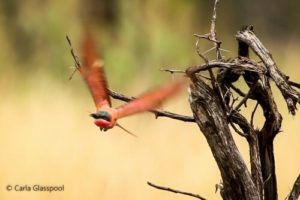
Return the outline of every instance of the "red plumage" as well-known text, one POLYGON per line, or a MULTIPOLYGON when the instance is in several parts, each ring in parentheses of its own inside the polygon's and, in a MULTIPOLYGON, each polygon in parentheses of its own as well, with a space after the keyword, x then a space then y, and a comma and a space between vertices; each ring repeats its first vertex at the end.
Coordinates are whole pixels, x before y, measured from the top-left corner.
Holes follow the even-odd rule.
POLYGON ((108 92, 107 88, 108 86, 104 71, 103 61, 97 57, 97 53, 95 43, 90 32, 87 32, 84 36, 82 44, 82 63, 79 70, 88 87, 90 91, 97 109, 96 113, 90 115, 95 118, 95 124, 100 127, 101 130, 106 130, 114 127, 117 123, 117 119, 124 117, 137 113, 150 110, 159 106, 163 102, 167 99, 177 94, 183 89, 187 82, 185 79, 174 80, 167 84, 155 90, 153 90, 143 95, 136 99, 121 106, 116 109, 111 107, 111 101, 108 92))

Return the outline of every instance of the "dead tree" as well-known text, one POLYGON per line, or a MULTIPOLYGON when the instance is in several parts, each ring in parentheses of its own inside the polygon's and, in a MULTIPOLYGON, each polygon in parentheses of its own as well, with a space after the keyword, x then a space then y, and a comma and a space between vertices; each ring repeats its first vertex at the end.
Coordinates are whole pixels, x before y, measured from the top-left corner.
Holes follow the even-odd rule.
MULTIPOLYGON (((278 67, 271 54, 254 32, 252 26, 245 26, 235 34, 238 44, 237 56, 232 59, 226 59, 222 56, 221 41, 218 40, 216 30, 217 8, 219 0, 215 0, 209 33, 202 35, 195 34, 196 40, 196 49, 198 54, 203 60, 203 64, 189 67, 184 71, 168 69, 163 70, 173 73, 185 73, 191 80, 189 102, 194 117, 181 115, 161 110, 150 110, 158 117, 167 117, 187 122, 196 122, 207 141, 221 173, 222 183, 218 187, 224 200, 278 200, 275 168, 274 149, 273 142, 275 137, 281 130, 282 117, 277 106, 270 83, 274 82, 285 100, 287 108, 292 115, 296 114, 296 107, 300 102, 300 84, 292 81, 278 67), (249 170, 233 138, 234 131, 248 141, 251 165, 249 170), (216 60, 209 60, 200 50, 199 44, 200 40, 207 40, 212 42, 216 55, 216 60), (253 120, 258 106, 262 109, 265 120, 263 126, 259 129, 254 128, 253 120), (246 106, 248 101, 257 102, 249 120, 240 112, 242 106, 246 106), (246 93, 233 84, 239 79, 243 79, 249 88, 246 93), (249 57, 250 49, 260 61, 255 61, 249 57), (202 72, 208 72, 209 77, 205 76, 202 72)), ((181 194, 204 200, 205 198, 200 195, 173 189, 148 182, 151 187, 158 189, 181 194)), ((300 174, 288 196, 289 200, 297 200, 300 193, 300 174)), ((109 90, 110 97, 124 101, 129 101, 135 98, 109 90)), ((71 50, 76 64, 78 62, 72 49, 71 50)))
MULTIPOLYGON (((211 24, 210 33, 203 35, 195 35, 197 39, 196 45, 198 54, 205 63, 187 68, 186 74, 192 81, 190 88, 190 104, 195 120, 208 143, 221 173, 222 181, 222 185, 220 188, 222 198, 228 200, 244 199, 247 200, 257 200, 261 199, 274 200, 278 199, 277 194, 277 183, 276 179, 273 141, 275 137, 280 131, 282 121, 282 117, 278 110, 277 106, 270 83, 272 80, 276 85, 286 102, 288 110, 292 115, 296 115, 296 105, 300 103, 299 84, 294 82, 290 81, 288 76, 281 72, 267 48, 261 42, 254 32, 252 26, 246 26, 235 34, 238 44, 237 58, 227 60, 222 56, 221 41, 218 40, 216 30, 217 7, 219 0, 215 2, 211 24), (247 140, 249 147, 250 154, 251 170, 248 169, 233 139, 231 129, 247 140), (213 43, 216 54, 216 59, 210 62, 201 52, 198 44, 200 39, 210 40, 213 43), (256 101, 256 105, 249 120, 241 114, 240 110, 241 106, 246 105, 248 100, 256 101), (258 106, 263 110, 265 121, 263 125, 260 129, 255 129, 253 123, 253 119, 258 106), (232 84, 239 79, 243 79, 249 88, 248 92, 243 92, 232 84), (260 61, 256 62, 249 57, 249 48, 253 51, 260 61), (200 74, 207 70, 211 77, 204 77, 200 74)), ((299 176, 288 199, 297 199, 299 195, 299 176)), ((148 183, 156 188, 175 192, 167 188, 163 187, 148 183)))
MULTIPOLYGON (((219 1, 216 0, 212 18, 210 32, 204 35, 195 34, 197 39, 196 46, 198 54, 205 63, 187 68, 185 72, 179 70, 167 69, 163 70, 172 73, 184 73, 191 79, 190 92, 190 104, 194 118, 160 110, 151 110, 158 117, 167 117, 188 122, 196 122, 207 141, 221 173, 222 183, 218 187, 224 200, 263 200, 278 200, 273 141, 276 135, 280 132, 282 117, 278 110, 270 84, 271 80, 275 83, 285 100, 289 111, 292 115, 296 115, 296 105, 300 103, 299 84, 289 80, 288 76, 281 72, 271 55, 254 32, 252 26, 245 26, 235 34, 238 44, 237 58, 226 59, 222 56, 221 41, 217 40, 216 27, 216 11, 219 1), (251 169, 249 170, 234 141, 232 130, 247 140, 249 146, 251 169), (200 52, 199 39, 210 40, 213 44, 217 59, 210 61, 200 52), (265 122, 259 130, 254 128, 253 119, 259 105, 263 111, 265 122), (256 101, 250 121, 240 112, 240 108, 247 105, 247 100, 256 101), (233 84, 239 79, 243 79, 249 88, 248 92, 244 92, 233 84), (249 57, 249 48, 254 52, 260 61, 256 62, 249 57), (209 78, 203 75, 204 70, 209 72, 209 78)), ((203 200, 206 199, 199 195, 157 185, 148 181, 149 186, 162 190, 186 195, 203 200)), ((288 196, 288 200, 296 200, 300 193, 300 174, 288 196)), ((126 101, 130 101, 133 97, 128 97, 110 90, 110 95, 114 98, 126 101)))

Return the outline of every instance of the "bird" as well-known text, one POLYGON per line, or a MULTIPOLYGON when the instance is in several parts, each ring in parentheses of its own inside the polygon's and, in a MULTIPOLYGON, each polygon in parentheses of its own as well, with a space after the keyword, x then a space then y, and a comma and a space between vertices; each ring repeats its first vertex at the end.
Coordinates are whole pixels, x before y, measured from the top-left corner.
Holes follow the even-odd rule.
POLYGON ((94 119, 94 124, 99 127, 101 131, 105 131, 114 127, 117 126, 121 128, 128 133, 134 136, 137 136, 130 132, 120 125, 117 120, 134 114, 150 110, 158 107, 166 100, 174 96, 184 89, 187 82, 186 78, 175 79, 164 85, 156 89, 154 89, 136 98, 135 99, 116 108, 112 107, 112 105, 108 90, 108 85, 104 69, 104 65, 102 61, 98 56, 95 43, 93 38, 91 32, 87 32, 83 35, 81 50, 81 63, 77 68, 89 89, 96 107, 96 112, 89 115, 94 119))

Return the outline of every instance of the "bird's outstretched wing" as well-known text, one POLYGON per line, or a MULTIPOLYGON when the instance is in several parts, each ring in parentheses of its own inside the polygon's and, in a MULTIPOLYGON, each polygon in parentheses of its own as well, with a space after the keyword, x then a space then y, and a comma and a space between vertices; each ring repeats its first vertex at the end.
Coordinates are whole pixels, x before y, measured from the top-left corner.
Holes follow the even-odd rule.
POLYGON ((111 101, 108 94, 107 87, 107 81, 105 75, 103 66, 103 62, 101 59, 97 59, 97 54, 96 50, 95 43, 90 32, 87 32, 84 36, 82 43, 82 62, 81 66, 79 70, 85 81, 92 95, 95 104, 97 108, 98 109, 99 109, 103 106, 107 105, 107 106, 111 107, 111 101))
POLYGON ((187 80, 183 79, 179 79, 177 80, 171 81, 171 82, 155 90, 153 90, 143 95, 132 101, 117 108, 117 117, 120 118, 140 112, 147 111, 153 109, 157 107, 164 101, 172 97, 184 89, 186 85, 187 81, 187 80))

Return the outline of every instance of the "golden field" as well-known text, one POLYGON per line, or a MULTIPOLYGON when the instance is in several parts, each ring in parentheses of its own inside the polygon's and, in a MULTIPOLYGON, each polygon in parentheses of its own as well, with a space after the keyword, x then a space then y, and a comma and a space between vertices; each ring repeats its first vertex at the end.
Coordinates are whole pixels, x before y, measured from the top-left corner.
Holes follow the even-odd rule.
MULTIPOLYGON (((41 11, 35 0, 30 0, 20 8, 16 23, 22 22, 22 17, 28 18, 21 27, 29 34, 36 36, 33 47, 25 50, 31 58, 17 57, 18 46, 9 40, 13 40, 4 29, 0 31, 0 39, 2 43, 0 47, 0 89, 1 93, 0 106, 0 199, 6 200, 15 199, 45 200, 62 199, 105 199, 109 200, 118 199, 166 199, 192 199, 188 197, 157 190, 147 185, 147 181, 169 187, 200 194, 208 199, 221 199, 219 193, 215 193, 215 185, 220 183, 220 174, 204 137, 195 124, 163 118, 156 119, 152 113, 145 113, 119 120, 121 124, 139 137, 133 138, 117 127, 106 132, 100 132, 88 115, 95 110, 89 93, 79 75, 75 75, 70 82, 68 78, 72 71, 70 68, 73 64, 65 38, 66 33, 70 35, 77 50, 80 38, 81 28, 76 10, 80 4, 76 1, 48 1, 41 11), (64 192, 7 191, 6 186, 32 186, 36 184, 50 186, 64 185, 64 192)), ((201 62, 195 53, 193 33, 209 29, 204 27, 194 29, 187 22, 194 15, 186 15, 177 21, 171 17, 151 14, 157 9, 159 1, 147 4, 149 8, 144 16, 150 27, 140 27, 144 22, 138 18, 138 10, 130 14, 130 9, 123 2, 123 15, 121 32, 117 38, 102 30, 98 31, 97 39, 104 52, 107 75, 112 89, 131 96, 135 96, 156 85, 170 80, 170 75, 159 72, 159 68, 169 66, 182 69, 193 64, 201 62), (178 28, 179 25, 186 28, 178 28)), ((300 172, 300 148, 299 141, 300 115, 292 116, 287 113, 286 105, 277 90, 275 90, 280 110, 283 116, 282 132, 275 139, 276 170, 278 177, 279 199, 284 199, 290 190, 294 181, 300 172)), ((300 76, 298 56, 300 51, 295 38, 286 41, 283 47, 267 38, 266 42, 283 72, 291 76, 291 80, 300 82, 300 76)), ((162 107, 167 110, 183 114, 192 115, 188 104, 188 95, 186 91, 180 96, 169 101, 162 107)), ((235 135, 236 141, 249 166, 247 144, 245 140, 235 135)), ((235 40, 230 33, 225 36, 232 39, 223 45, 233 51, 229 56, 234 56, 235 40)), ((0 14, 0 24, 5 28, 5 16, 0 14)), ((192 11, 192 5, 186 5, 183 10, 188 13, 192 11)), ((260 124, 263 119, 258 116, 255 123, 260 124)), ((123 102, 113 101, 115 106, 123 102)), ((164 9, 168 8, 168 4, 164 4, 164 9)))
MULTIPOLYGON (((200 194, 211 199, 220 199, 219 194, 214 194, 215 184, 220 183, 220 176, 216 165, 205 140, 195 124, 182 122, 164 118, 155 119, 152 114, 146 113, 120 120, 119 122, 138 135, 137 139, 128 135, 117 127, 107 132, 101 132, 94 126, 88 113, 93 111, 93 105, 87 91, 78 92, 70 88, 73 81, 82 81, 78 79, 58 85, 52 80, 48 80, 44 78, 36 78, 25 86, 26 92, 21 91, 17 92, 14 87, 18 87, 12 77, 6 77, 1 87, 3 94, 0 107, 1 111, 0 120, 1 133, 0 138, 1 165, 0 194, 1 199, 145 199, 188 199, 188 197, 180 196, 176 197, 172 194, 151 188, 145 183, 148 181, 200 194), (5 188, 7 184, 32 185, 36 184, 47 185, 64 185, 64 192, 7 192, 5 188)), ((284 198, 291 188, 292 183, 299 172, 300 163, 299 150, 299 116, 293 117, 284 113, 283 132, 277 136, 275 143, 275 151, 277 166, 279 197, 284 198)), ((189 108, 187 104, 187 94, 183 94, 180 98, 173 99, 165 106, 170 110, 179 113, 190 114, 189 108)), ((244 156, 247 157, 247 145, 244 140, 236 136, 239 145, 244 156)), ((285 111, 284 103, 280 108, 285 111)), ((135 94, 132 90, 127 91, 131 94, 135 94)), ((139 83, 144 81, 139 79, 139 83)))

